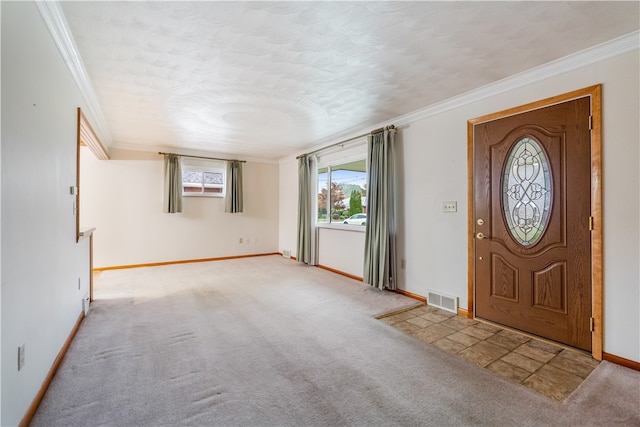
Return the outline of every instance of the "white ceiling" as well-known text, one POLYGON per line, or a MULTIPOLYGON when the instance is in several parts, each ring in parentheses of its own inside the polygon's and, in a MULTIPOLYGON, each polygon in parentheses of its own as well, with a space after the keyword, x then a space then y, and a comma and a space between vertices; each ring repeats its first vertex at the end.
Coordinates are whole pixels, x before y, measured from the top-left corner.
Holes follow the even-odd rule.
POLYGON ((61 6, 112 136, 111 147, 149 151, 158 149, 204 151, 227 156, 275 159, 354 132, 358 132, 405 114, 639 29, 639 2, 221 2, 110 2, 61 2, 61 6))

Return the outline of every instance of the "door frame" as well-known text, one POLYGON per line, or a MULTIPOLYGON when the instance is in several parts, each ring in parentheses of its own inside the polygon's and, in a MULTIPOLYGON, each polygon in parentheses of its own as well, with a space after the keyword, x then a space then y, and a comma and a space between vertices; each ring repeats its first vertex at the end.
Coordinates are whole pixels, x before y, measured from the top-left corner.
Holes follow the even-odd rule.
POLYGON ((468 138, 467 157, 468 179, 468 315, 475 317, 474 297, 475 293, 475 240, 474 172, 474 147, 473 130, 475 125, 535 110, 589 96, 591 115, 591 214, 592 220, 591 245, 591 287, 593 328, 592 333, 592 357, 597 360, 602 360, 603 346, 603 258, 602 249, 603 245, 602 218, 602 121, 601 98, 602 84, 588 87, 538 101, 468 120, 467 125, 468 138))

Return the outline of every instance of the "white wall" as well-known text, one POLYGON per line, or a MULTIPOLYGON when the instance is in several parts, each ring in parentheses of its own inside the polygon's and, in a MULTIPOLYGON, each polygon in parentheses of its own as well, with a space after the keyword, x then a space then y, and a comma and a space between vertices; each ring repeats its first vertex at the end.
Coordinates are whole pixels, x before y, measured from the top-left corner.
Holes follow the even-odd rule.
MULTIPOLYGON (((317 232, 317 241, 318 253, 317 264, 359 277, 363 277, 364 251, 364 230, 353 225, 349 231, 341 230, 329 227, 318 227, 317 232)), ((278 252, 291 251, 291 257, 297 257, 297 219, 298 207, 297 203, 298 191, 298 166, 297 161, 294 157, 282 159, 279 163, 279 191, 280 195, 279 210, 279 217, 280 229, 278 243, 278 252)))
POLYGON ((139 153, 118 152, 117 160, 97 160, 88 149, 83 149, 81 157, 81 221, 83 225, 96 228, 94 235, 94 268, 183 260, 189 260, 251 254, 272 253, 278 251, 278 164, 246 162, 243 166, 244 213, 228 214, 224 212, 224 198, 184 197, 183 202, 183 212, 179 214, 163 214, 163 163, 161 155, 147 155, 154 160, 126 160, 140 158, 139 153))
POLYGON ((297 203, 298 193, 298 166, 295 158, 282 159, 279 163, 279 192, 280 196, 279 201, 279 237, 278 244, 279 252, 290 251, 292 256, 297 257, 297 246, 296 242, 297 236, 297 221, 298 207, 297 203))
POLYGON ((364 242, 365 238, 364 227, 354 225, 347 231, 334 228, 318 228, 317 238, 318 256, 317 265, 326 266, 345 273, 358 277, 363 277, 364 253, 364 242), (361 229, 355 230, 356 227, 361 229))
POLYGON ((88 291, 88 261, 86 240, 76 245, 75 236, 74 196, 68 191, 75 183, 77 107, 86 107, 35 5, 30 2, 2 2, 1 24, 2 138, 1 249, 2 258, 1 309, 1 425, 16 425, 23 417, 81 312, 82 298, 88 291), (25 344, 26 363, 21 371, 17 371, 17 351, 20 344, 25 344), (79 273, 83 275, 81 289, 77 289, 79 273))
MULTIPOLYGON (((2 350, 2 286, 0 283, 0 424, 2 424, 2 350)), ((2 199, 0 196, 0 242, 2 241, 2 199)), ((0 243, 0 278, 2 277, 2 246, 0 243)), ((2 139, 0 136, 0 166, 2 163, 2 139)), ((2 129, 2 108, 0 105, 0 129, 2 129)), ((0 24, 2 21, 2 5, 0 5, 0 24)), ((2 31, 0 31, 0 47, 2 44, 2 31)), ((0 85, 0 99, 2 99, 2 85, 0 85)), ((2 184, 2 179, 0 173, 0 189, 2 184)), ((0 80, 2 80, 2 72, 0 69, 0 80)))
MULTIPOLYGON (((398 260, 406 259, 406 270, 400 269, 400 288, 419 295, 426 295, 428 288, 458 297, 461 308, 468 307, 467 288, 467 120, 603 82, 603 121, 604 315, 604 352, 640 362, 640 313, 638 309, 640 276, 638 261, 640 254, 640 214, 639 199, 640 189, 639 144, 639 58, 635 51, 582 67, 473 102, 409 122, 400 130, 397 139, 400 174, 398 260), (458 201, 458 213, 441 213, 441 202, 458 201)), ((295 222, 280 222, 280 247, 295 247, 295 222)), ((297 194, 283 193, 281 197, 281 209, 289 209, 297 203, 297 194)), ((281 168, 280 181, 294 182, 298 179, 293 168, 281 168)), ((336 245, 348 246, 347 234, 335 233, 336 245)), ((354 259, 350 271, 362 270, 361 261, 354 259)), ((354 246, 345 250, 354 252, 362 249, 360 242, 352 242, 354 246)), ((282 159, 280 165, 288 165, 291 159, 282 159)), ((337 268, 337 263, 328 267, 337 268)))
MULTIPOLYGON (((2 342, 1 337, 2 323, 1 318, 2 320, 2 287, 0 284, 0 425, 2 418, 2 377, 1 373, 2 359, 2 342)), ((2 205, 0 196, 0 243, 2 236, 1 229, 2 231, 1 222, 1 207, 2 205)), ((0 277, 1 279, 2 270, 1 243, 0 246, 0 277)), ((2 129, 2 110, 0 105, 0 129, 2 129)), ((1 164, 2 139, 0 136, 0 166, 1 164)), ((1 24, 2 8, 0 4, 0 22, 1 24)), ((0 46, 2 45, 2 41, 1 30, 0 33, 0 46)), ((0 87, 0 99, 2 99, 1 93, 2 95, 1 84, 0 87)), ((2 73, 0 69, 0 82, 1 80, 2 73)), ((0 189, 1 187, 1 172, 0 174, 0 189)))

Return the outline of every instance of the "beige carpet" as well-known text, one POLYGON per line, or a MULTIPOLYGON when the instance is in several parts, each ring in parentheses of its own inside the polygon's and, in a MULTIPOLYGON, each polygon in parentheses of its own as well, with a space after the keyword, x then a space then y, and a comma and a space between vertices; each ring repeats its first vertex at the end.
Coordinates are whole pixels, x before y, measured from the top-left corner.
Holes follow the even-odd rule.
POLYGON ((276 256, 104 272, 96 285, 95 301, 31 424, 35 426, 177 426, 373 426, 464 425, 640 425, 640 373, 603 362, 567 401, 560 404, 448 354, 373 318, 377 315, 413 305, 414 301, 393 293, 379 291, 346 278, 276 256))

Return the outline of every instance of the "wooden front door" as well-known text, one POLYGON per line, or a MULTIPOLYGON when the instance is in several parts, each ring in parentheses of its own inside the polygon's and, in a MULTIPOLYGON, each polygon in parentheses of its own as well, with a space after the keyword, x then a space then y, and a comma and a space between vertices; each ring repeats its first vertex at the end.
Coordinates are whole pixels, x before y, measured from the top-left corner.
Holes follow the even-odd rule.
POLYGON ((592 283, 591 278, 591 161, 590 98, 585 97, 477 124, 473 128, 473 138, 475 258, 475 316, 586 350, 591 350, 592 283))

